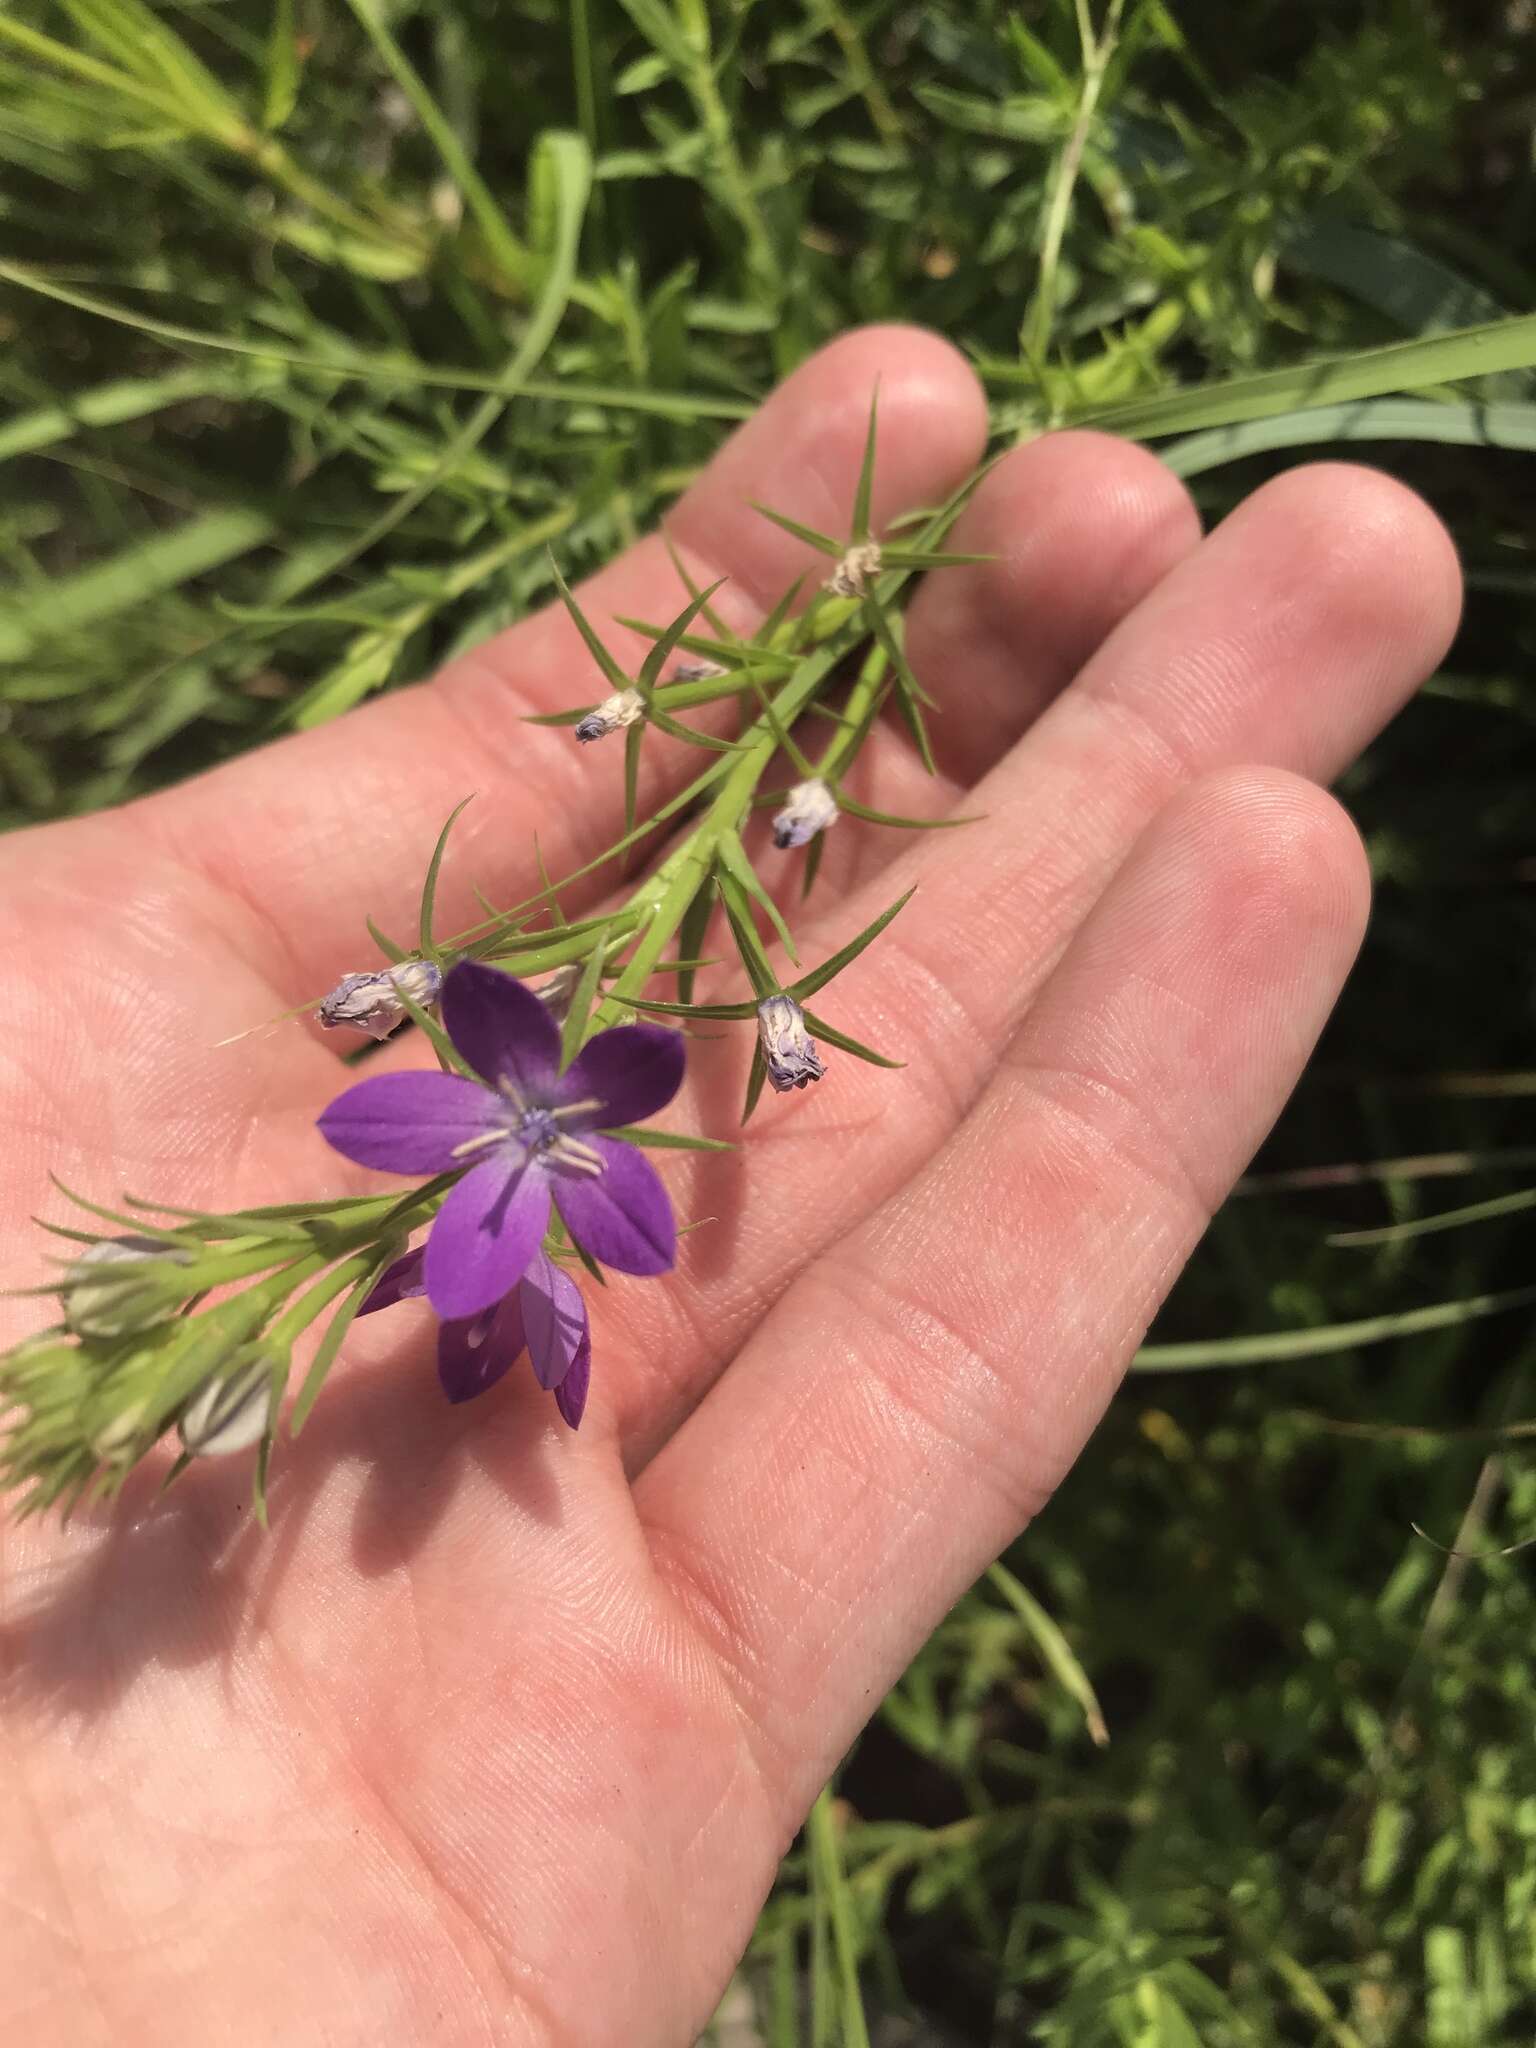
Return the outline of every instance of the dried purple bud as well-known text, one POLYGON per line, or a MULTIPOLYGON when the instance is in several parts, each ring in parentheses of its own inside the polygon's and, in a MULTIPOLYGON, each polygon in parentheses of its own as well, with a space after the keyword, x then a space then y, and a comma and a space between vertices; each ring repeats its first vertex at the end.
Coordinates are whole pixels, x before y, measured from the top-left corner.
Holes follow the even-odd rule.
POLYGON ((558 1022, 563 1022, 568 1013, 572 997, 583 970, 581 961, 571 961, 559 967, 535 992, 558 1022))
POLYGON ((880 573, 882 562, 881 548, 877 542, 870 541, 849 547, 824 586, 833 595, 845 598, 861 597, 866 594, 870 580, 880 573))
POLYGON ((260 1353, 232 1373, 209 1381, 186 1408, 177 1426, 184 1450, 191 1456, 208 1457, 230 1455, 247 1449, 259 1441, 266 1429, 272 1380, 272 1361, 260 1353))
POLYGON ((804 846, 813 838, 836 823, 839 815, 837 800, 829 786, 818 777, 799 782, 790 790, 786 804, 774 817, 772 827, 775 846, 781 850, 804 846))
POLYGON ((419 1007, 427 1008, 437 1001, 442 985, 442 972, 434 963, 423 960, 408 960, 377 970, 348 973, 322 1001, 315 1015, 325 1028, 345 1026, 361 1031, 379 1041, 389 1036, 408 1014, 401 996, 402 989, 419 1007))
POLYGON ((802 1088, 822 1077, 826 1068, 808 1031, 804 1015, 795 999, 781 993, 764 998, 757 1007, 759 1038, 770 1084, 777 1093, 802 1088))
POLYGON ((712 679, 729 673, 724 665, 709 659, 692 658, 677 662, 668 679, 673 682, 691 682, 712 679))
POLYGON ((629 689, 610 696, 580 720, 574 729, 577 741, 586 743, 605 737, 617 730, 627 728, 643 717, 644 701, 638 690, 629 689))
POLYGON ((87 1247, 67 1268, 60 1287, 66 1324, 78 1337, 111 1338, 154 1327, 175 1317, 181 1303, 160 1299, 144 1277, 137 1282, 130 1268, 149 1258, 185 1264, 191 1255, 186 1249, 146 1236, 127 1234, 99 1240, 87 1247))

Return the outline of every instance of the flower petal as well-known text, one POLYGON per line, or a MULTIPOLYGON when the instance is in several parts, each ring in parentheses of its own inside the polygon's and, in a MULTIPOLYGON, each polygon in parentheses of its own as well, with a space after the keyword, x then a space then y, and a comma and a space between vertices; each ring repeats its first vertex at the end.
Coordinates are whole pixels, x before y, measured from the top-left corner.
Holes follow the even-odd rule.
POLYGON ((473 961, 463 961, 453 968, 444 982, 441 1004, 444 1023, 456 1049, 487 1083, 509 1082, 525 1103, 543 1102, 556 1082, 560 1051, 560 1032, 546 1005, 525 985, 501 970, 473 961))
POLYGON ((579 1427, 585 1407, 589 1385, 591 1348, 589 1335, 573 1359, 565 1376, 555 1391, 556 1403, 563 1418, 574 1431, 579 1427))
POLYGON ((673 1099, 682 1083, 685 1060, 685 1042, 681 1032, 646 1023, 613 1028, 596 1034, 574 1060, 560 1083, 561 1098, 569 1103, 593 1098, 602 1108, 583 1117, 562 1119, 565 1128, 570 1132, 635 1123, 651 1116, 673 1099))
POLYGON ((515 1290, 499 1307, 472 1318, 446 1321, 440 1326, 438 1346, 438 1375, 444 1392, 451 1403, 462 1403, 484 1392, 504 1376, 524 1348, 525 1339, 520 1308, 515 1290))
POLYGON ((556 1169, 552 1177, 556 1204, 573 1239, 594 1259, 621 1272, 648 1276, 669 1270, 675 1262, 676 1230, 669 1198, 659 1176, 636 1148, 622 1141, 587 1134, 581 1142, 597 1151, 604 1161, 604 1172, 594 1177, 556 1169))
POLYGON ((403 1300, 418 1298, 426 1293, 423 1265, 424 1253, 421 1247, 406 1253, 386 1268, 357 1311, 359 1317, 394 1305, 403 1300))
POLYGON ((538 1383, 548 1391, 560 1387, 582 1350, 591 1348, 585 1304, 576 1282, 542 1251, 536 1254, 518 1289, 530 1360, 538 1383))
POLYGON ((459 1163, 455 1150, 497 1124, 499 1103, 488 1091, 468 1079, 439 1072, 409 1072, 374 1076, 361 1081, 334 1100, 318 1119, 318 1129, 335 1149, 359 1164, 401 1174, 444 1172, 459 1163))
POLYGON ((546 1176, 537 1164, 514 1164, 504 1155, 475 1166, 450 1192, 433 1224, 426 1248, 424 1267, 428 1297, 439 1316, 451 1320, 473 1317, 496 1304, 516 1285, 539 1246, 549 1218, 549 1194, 546 1176))

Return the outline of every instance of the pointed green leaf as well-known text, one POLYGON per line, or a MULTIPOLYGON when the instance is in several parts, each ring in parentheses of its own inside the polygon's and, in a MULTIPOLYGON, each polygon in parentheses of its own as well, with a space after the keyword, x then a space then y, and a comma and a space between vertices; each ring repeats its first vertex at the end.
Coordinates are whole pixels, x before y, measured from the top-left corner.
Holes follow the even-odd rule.
POLYGON ((915 885, 899 897, 869 925, 845 946, 788 988, 786 992, 802 1003, 809 996, 816 994, 857 957, 884 931, 910 900, 915 891, 915 885))
POLYGON ((402 987, 397 987, 397 996, 410 1017, 428 1038, 443 1070, 475 1079, 479 1078, 457 1052, 442 1025, 402 987))
POLYGON ((583 640, 604 676, 610 683, 614 692, 624 692, 633 687, 631 679, 600 639, 576 600, 565 580, 551 550, 548 559, 557 591, 583 640))
MULTIPOLYGON (((406 950, 390 938, 377 926, 372 918, 368 916, 365 920, 366 929, 377 947, 392 964, 404 963, 410 956, 406 950)), ((312 1006, 304 1005, 306 1009, 312 1006)))
MULTIPOLYGON (((736 637, 728 626, 707 602, 710 592, 701 592, 679 551, 674 544, 670 532, 663 526, 662 539, 668 555, 691 598, 700 600, 700 612, 715 635, 725 644, 736 644, 736 637)), ((719 588, 719 582, 711 588, 719 588)))
POLYGON ((380 1255, 348 1292, 337 1309, 318 1347, 289 1419, 288 1427, 290 1438, 297 1438, 304 1426, 358 1311, 384 1271, 402 1251, 401 1242, 396 1240, 380 1248, 380 1255))
POLYGON ((428 960, 437 961, 440 957, 433 935, 433 916, 437 886, 442 861, 450 833, 458 817, 473 798, 472 794, 463 798, 450 814, 440 832, 430 859, 421 895, 419 926, 421 955, 428 960))
POLYGON ((826 833, 816 834, 809 846, 803 866, 801 900, 806 900, 810 894, 819 871, 826 843, 826 833))
POLYGON ((937 770, 921 709, 922 692, 908 664, 886 614, 871 596, 863 600, 864 616, 892 664, 898 708, 916 745, 924 766, 930 775, 935 775, 937 770))
POLYGON ((787 619, 806 580, 806 572, 802 571, 789 586, 762 621, 753 637, 753 643, 765 646, 772 646, 778 633, 787 619))
POLYGON ((980 820, 984 814, 968 814, 958 817, 919 819, 889 814, 863 805, 850 798, 839 788, 837 795, 839 809, 864 821, 905 830, 928 830, 949 829, 980 820))
POLYGON ((753 509, 782 529, 833 559, 840 559, 846 551, 845 544, 755 501, 750 501, 753 509))
MULTIPOLYGON (((701 949, 706 935, 714 903, 712 884, 713 874, 712 869, 698 889, 679 926, 678 943, 682 954, 691 956, 701 949)), ((685 1006, 692 1000, 696 972, 689 966, 680 970, 677 987, 680 1000, 685 1006)))
POLYGON ((554 713, 531 715, 525 714, 520 721, 534 726, 555 727, 569 727, 579 723, 597 706, 590 704, 554 713))
POLYGON ((723 868, 718 877, 718 886, 740 957, 756 994, 760 997, 777 992, 779 984, 763 949, 751 916, 749 898, 735 876, 723 868))
POLYGON ((656 729, 670 737, 704 750, 717 753, 738 754, 743 750, 739 743, 723 740, 715 736, 688 727, 661 710, 654 700, 646 718, 656 729))
POLYGON ((607 949, 602 942, 597 942, 585 958, 580 976, 573 991, 561 1032, 561 1069, 567 1068, 581 1047, 596 996, 607 949))
POLYGON ((648 1126, 624 1126, 607 1130, 603 1135, 620 1139, 644 1148, 657 1149, 673 1149, 710 1152, 723 1152, 739 1149, 733 1142, 685 1134, 660 1131, 648 1126))
POLYGON ((634 833, 636 828, 638 782, 644 731, 644 721, 629 726, 625 733, 624 774, 624 824, 626 837, 634 833))
POLYGON ((799 966, 799 961, 791 932, 778 906, 756 873, 736 833, 722 835, 719 852, 722 866, 750 898, 760 904, 776 931, 792 964, 799 966))
POLYGON ((801 776, 805 778, 813 778, 817 771, 795 741, 789 729, 781 720, 769 692, 755 672, 748 669, 749 681, 761 707, 762 713, 780 748, 787 754, 801 776))
POLYGON ((710 1021, 740 1021, 756 1016, 757 1000, 728 1004, 693 1004, 637 995, 627 999, 632 1007, 643 1012, 710 1021))
POLYGON ((649 695, 656 685, 662 667, 695 617, 705 608, 709 599, 728 579, 721 577, 692 599, 689 604, 671 623, 654 643, 643 660, 637 681, 642 693, 649 695))
POLYGON ((741 1123, 744 1127, 756 1108, 766 1081, 767 1069, 760 1041, 755 1043, 745 1094, 744 1105, 741 1116, 741 1123))
POLYGON ((871 536, 871 507, 877 433, 877 414, 879 381, 877 376, 871 396, 868 425, 853 509, 852 538, 855 545, 867 542, 871 536))
POLYGON ((805 1009, 805 1020, 814 1039, 881 1068, 896 1070, 903 1068, 905 1063, 881 1054, 859 1041, 829 1025, 822 1019, 805 1009))

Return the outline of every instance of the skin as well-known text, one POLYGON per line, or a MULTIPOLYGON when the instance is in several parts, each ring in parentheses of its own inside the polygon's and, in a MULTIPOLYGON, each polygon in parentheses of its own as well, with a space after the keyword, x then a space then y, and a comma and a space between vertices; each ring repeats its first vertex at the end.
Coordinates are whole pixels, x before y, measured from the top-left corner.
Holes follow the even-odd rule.
MULTIPOLYGON (((491 2042, 525 2048, 680 2048, 710 2015, 796 1826, 873 1706, 956 1597, 1041 1507, 1089 1435, 1154 1310, 1293 1085, 1361 941, 1369 884, 1356 833, 1323 788, 1439 661, 1456 623, 1460 585, 1449 539, 1422 503, 1382 474, 1330 463, 1287 473, 1203 539, 1184 490, 1143 450, 1069 432, 1011 453, 975 497, 952 543, 997 559, 929 577, 910 614, 911 657, 941 705, 937 785, 883 732, 852 787, 883 809, 977 816, 961 831, 906 836, 841 820, 799 934, 804 959, 821 959, 913 882, 919 893, 890 930, 821 1000, 830 1018, 908 1062, 896 1075, 835 1055, 816 1090, 767 1103, 738 1153, 658 1156, 682 1219, 702 1218, 670 1279, 593 1288, 594 1395, 575 1438, 522 1367, 482 1402, 450 1410, 435 1386, 429 1316, 405 1306, 360 1327, 302 1440, 276 1460, 269 1536, 250 1526, 244 1461, 199 1467, 161 1504, 137 1481, 113 1517, 4 1529, 0 1589, 0 2037, 37 2044, 491 2042)), ((442 885, 448 926, 536 887, 532 831, 559 875, 619 829, 618 759, 519 718, 602 694, 563 614, 544 613, 417 688, 137 806, 8 838, 0 849, 0 956, 12 963, 0 1064, 0 1279, 35 1283, 46 1179, 220 1206, 382 1187, 326 1150, 312 1122, 341 1083, 337 1042, 302 1024, 216 1046, 364 965, 363 914, 408 931, 426 854, 447 810, 473 788, 442 885)), ((672 516, 671 535, 744 626, 809 559, 745 505, 753 497, 832 531, 846 526, 873 380, 881 379, 877 517, 940 498, 981 452, 983 399, 961 358, 934 336, 888 327, 845 336, 800 370, 734 438, 672 516)), ((743 1031, 698 1041, 669 1128, 733 1133, 749 1046, 743 1031)), ((588 612, 666 616, 684 601, 675 570, 652 538, 585 587, 588 612)), ((696 771, 696 754, 650 745, 642 804, 696 771)), ((42 1320, 26 1301, 0 1304, 9 1342, 42 1320)))

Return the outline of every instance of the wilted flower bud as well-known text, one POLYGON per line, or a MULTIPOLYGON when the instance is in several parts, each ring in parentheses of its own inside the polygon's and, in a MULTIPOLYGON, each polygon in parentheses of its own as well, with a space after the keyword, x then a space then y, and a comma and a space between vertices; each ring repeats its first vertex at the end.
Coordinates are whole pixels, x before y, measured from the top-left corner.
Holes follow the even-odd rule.
POLYGON ((66 1324, 78 1337, 111 1338, 153 1327, 176 1316, 180 1302, 159 1300, 146 1278, 136 1281, 131 1268, 143 1260, 154 1259, 186 1264, 191 1254, 185 1249, 148 1236, 125 1234, 91 1243, 68 1267, 59 1286, 66 1324))
POLYGON ((871 541, 849 547, 824 586, 833 595, 845 598, 863 597, 867 592, 869 581, 880 573, 882 562, 881 548, 877 542, 871 541))
POLYGON ((723 664, 704 658, 688 658, 677 663, 673 669, 669 680, 676 682, 690 682, 711 679, 724 675, 728 672, 723 664))
POLYGON ((408 1014, 400 992, 404 991, 419 1007, 426 1008, 438 1000, 442 982, 441 970, 429 960, 408 960, 376 970, 348 973, 322 1001, 315 1015, 325 1028, 348 1026, 381 1041, 390 1035, 408 1014))
POLYGON ((538 987, 536 993, 558 1022, 563 1022, 569 1011, 570 1003, 582 971, 582 962, 571 961, 556 969, 553 974, 538 987))
POLYGON ((826 1068, 808 1031, 804 1014, 795 999, 781 993, 766 997, 757 1005, 759 1040, 771 1086, 777 1093, 802 1088, 822 1077, 826 1068))
POLYGON ((231 1374, 210 1380, 184 1410, 177 1427, 184 1448, 190 1456, 223 1456, 246 1450, 259 1441, 265 1431, 271 1391, 272 1360, 259 1353, 231 1374))
POLYGON ((612 695, 581 719, 574 729, 577 740, 586 743, 605 737, 617 730, 627 728, 637 722, 644 713, 644 700, 638 690, 629 689, 612 695))
POLYGON ((835 796, 827 784, 818 777, 799 782, 790 790, 786 804, 774 817, 772 824, 774 845, 782 850, 804 846, 814 837, 837 822, 839 811, 835 796))

